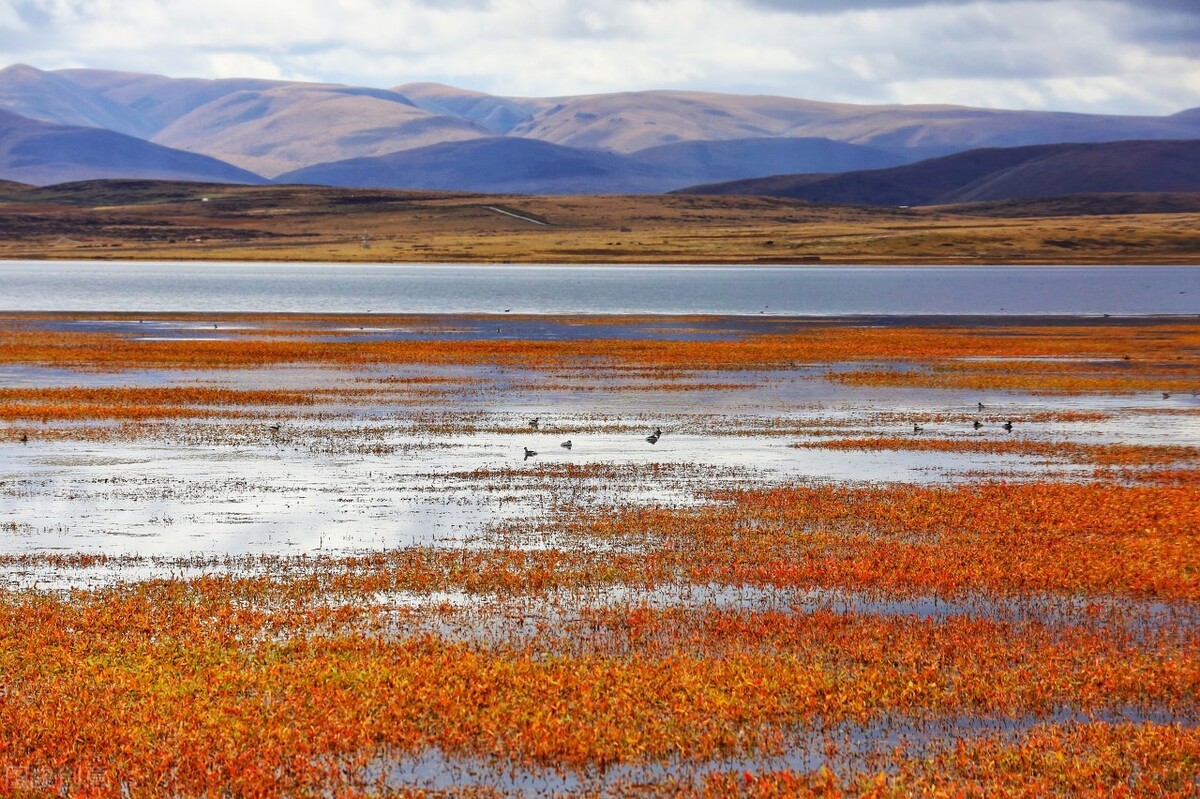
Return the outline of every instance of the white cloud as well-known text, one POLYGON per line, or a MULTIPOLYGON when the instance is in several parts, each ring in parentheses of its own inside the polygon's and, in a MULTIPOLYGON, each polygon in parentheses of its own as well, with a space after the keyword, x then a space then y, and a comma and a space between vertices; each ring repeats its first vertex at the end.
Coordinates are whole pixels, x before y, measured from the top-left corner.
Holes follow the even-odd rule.
POLYGON ((1164 113, 1195 104, 1200 55, 1182 30, 1195 21, 1195 3, 1176 0, 883 0, 788 2, 769 0, 350 0, 335 4, 320 0, 0 0, 0 49, 42 68, 86 66, 214 77, 237 75, 333 81, 387 87, 410 81, 435 80, 504 94, 555 95, 653 88, 682 88, 773 93, 844 102, 920 102, 1118 112, 1164 113))

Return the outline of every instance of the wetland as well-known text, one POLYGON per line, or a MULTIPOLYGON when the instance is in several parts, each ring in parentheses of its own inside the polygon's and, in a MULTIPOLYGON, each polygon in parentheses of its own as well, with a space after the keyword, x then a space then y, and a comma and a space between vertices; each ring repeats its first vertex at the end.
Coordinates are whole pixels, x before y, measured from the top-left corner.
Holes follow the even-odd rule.
MULTIPOLYGON (((270 281, 255 271, 238 307, 221 309, 151 273, 118 304, 100 283, 89 305, 23 305, 6 292, 0 331, 0 784, 11 795, 495 796, 570 793, 619 796, 984 795, 1082 794, 1195 795, 1200 751, 1200 319, 1184 308, 1196 271, 1157 272, 1140 300, 1132 285, 1150 272, 1108 273, 1131 284, 1097 296, 1092 273, 1066 271, 1083 287, 1061 303, 1035 291, 1026 310, 925 308, 921 292, 836 313, 804 314, 799 290, 749 298, 729 309, 621 306, 622 314, 556 306, 563 296, 610 300, 577 285, 553 299, 518 293, 493 310, 485 290, 461 307, 429 309, 417 289, 339 295, 284 309, 268 304, 270 281)), ((136 284, 136 269, 116 266, 117 286, 136 284)), ((47 272, 40 295, 66 297, 47 272)), ((278 271, 277 287, 314 273, 278 271)), ((487 280, 459 271, 443 280, 487 280)))

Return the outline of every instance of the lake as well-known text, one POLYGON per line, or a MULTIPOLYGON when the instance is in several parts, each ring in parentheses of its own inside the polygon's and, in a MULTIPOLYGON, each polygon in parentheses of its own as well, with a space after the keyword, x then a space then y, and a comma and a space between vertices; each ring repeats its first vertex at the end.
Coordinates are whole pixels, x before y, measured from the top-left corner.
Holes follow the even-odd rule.
POLYGON ((1200 312, 1200 267, 974 266, 869 267, 865 266, 633 266, 269 264, 257 263, 0 261, 0 311, 286 312, 361 313, 674 314, 825 316, 860 315, 1115 315, 1192 314, 1200 312))

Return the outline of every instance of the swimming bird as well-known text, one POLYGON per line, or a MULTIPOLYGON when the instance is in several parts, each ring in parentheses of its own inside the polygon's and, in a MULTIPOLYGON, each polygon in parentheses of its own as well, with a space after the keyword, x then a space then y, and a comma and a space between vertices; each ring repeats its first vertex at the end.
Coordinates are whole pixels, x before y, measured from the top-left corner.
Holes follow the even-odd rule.
POLYGON ((924 428, 918 424, 914 422, 913 429, 913 433, 918 433, 923 432, 924 428))
POLYGON ((978 410, 983 411, 985 406, 982 402, 978 402, 977 404, 978 410))
POLYGON ((28 435, 27 433, 23 433, 19 439, 20 443, 25 444, 27 444, 29 439, 28 440, 28 435))
POLYGON ((1011 432, 1013 428, 1013 424, 1011 420, 1008 420, 1003 426, 1004 430, 1011 432))
POLYGON ((1170 392, 1162 392, 1162 397, 1165 401, 1165 399, 1169 399, 1171 395, 1170 392))
POLYGON ((528 422, 530 428, 536 430, 539 428, 539 417, 535 417, 528 422))
POLYGON ((645 440, 649 443, 656 444, 660 436, 657 434, 652 434, 647 436, 645 440))
POLYGON ((566 440, 560 444, 561 447, 569 450, 572 448, 572 444, 571 440, 566 440))
POLYGON ((524 459, 527 459, 532 456, 536 456, 538 453, 532 450, 527 447, 524 447, 524 459))
POLYGON ((275 422, 277 423, 272 424, 269 429, 273 432, 279 432, 281 428, 281 423, 275 422))
POLYGON ((983 426, 981 422, 977 419, 973 421, 973 428, 977 430, 979 429, 983 426))

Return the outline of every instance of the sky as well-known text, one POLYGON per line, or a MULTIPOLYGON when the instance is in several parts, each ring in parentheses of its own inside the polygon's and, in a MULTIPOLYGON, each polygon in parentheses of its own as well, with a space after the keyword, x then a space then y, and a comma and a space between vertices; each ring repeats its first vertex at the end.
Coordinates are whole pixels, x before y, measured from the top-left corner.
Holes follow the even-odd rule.
POLYGON ((936 103, 1125 114, 1165 114, 1200 106, 1200 0, 337 0, 0 0, 0 66, 20 62, 44 69, 88 67, 195 77, 255 77, 332 82, 387 88, 414 81, 435 81, 506 96, 554 96, 651 89, 683 89, 768 94, 850 103, 936 103))

